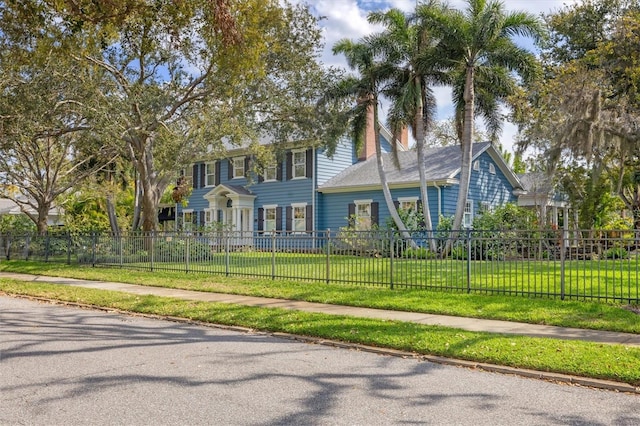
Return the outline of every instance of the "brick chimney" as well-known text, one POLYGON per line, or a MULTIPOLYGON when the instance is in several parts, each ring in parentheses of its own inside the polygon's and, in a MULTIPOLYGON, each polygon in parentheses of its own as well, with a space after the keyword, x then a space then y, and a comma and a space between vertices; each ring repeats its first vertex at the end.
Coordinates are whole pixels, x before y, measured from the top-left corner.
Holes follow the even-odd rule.
POLYGON ((363 145, 360 149, 358 157, 358 161, 363 161, 369 158, 373 155, 375 155, 375 140, 374 117, 374 105, 369 105, 367 108, 366 122, 366 126, 363 145))
POLYGON ((409 140, 408 127, 404 126, 400 132, 400 134, 395 136, 395 137, 399 143, 403 146, 405 150, 409 150, 409 140))

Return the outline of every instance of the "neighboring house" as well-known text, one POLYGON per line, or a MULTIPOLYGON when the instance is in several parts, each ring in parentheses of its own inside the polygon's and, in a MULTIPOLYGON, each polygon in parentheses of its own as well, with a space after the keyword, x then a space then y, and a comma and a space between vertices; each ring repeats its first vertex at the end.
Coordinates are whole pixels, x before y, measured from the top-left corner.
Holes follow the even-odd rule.
MULTIPOLYGON (((19 205, 13 201, 9 199, 4 198, 0 198, 0 216, 9 215, 23 215, 25 214, 21 209, 19 205)), ((62 218, 64 211, 60 208, 56 207, 52 207, 49 212, 48 218, 47 222, 49 226, 56 226, 64 224, 62 218)), ((26 207, 30 213, 37 214, 31 207, 26 207)))
POLYGON ((568 230, 569 222, 569 210, 570 206, 567 197, 556 188, 551 177, 545 173, 541 172, 534 172, 519 175, 523 191, 518 194, 518 205, 522 207, 535 209, 541 224, 548 224, 554 227, 558 227, 560 223, 560 213, 562 213, 562 223, 564 228, 568 230))

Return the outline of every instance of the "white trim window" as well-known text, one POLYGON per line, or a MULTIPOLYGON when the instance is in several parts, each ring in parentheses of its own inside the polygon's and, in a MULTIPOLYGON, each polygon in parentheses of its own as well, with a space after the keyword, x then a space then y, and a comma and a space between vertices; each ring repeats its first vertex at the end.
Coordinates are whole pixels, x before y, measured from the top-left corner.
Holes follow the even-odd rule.
POLYGON ((466 228, 471 228, 473 221, 473 201, 471 200, 467 200, 465 206, 465 208, 463 218, 463 227, 466 228))
POLYGON ((182 221, 183 219, 182 227, 183 231, 190 231, 193 229, 194 213, 193 209, 186 209, 182 211, 182 221))
POLYGON ((298 204, 292 204, 291 230, 296 233, 306 232, 306 211, 307 203, 300 203, 298 204))
POLYGON ((216 220, 216 210, 212 208, 206 208, 205 210, 204 208, 205 216, 205 225, 212 225, 216 220))
POLYGON ((496 174, 495 164, 491 163, 489 165, 489 173, 492 174, 496 174))
POLYGON ((231 160, 233 160, 233 179, 242 178, 246 177, 245 176, 245 157, 235 157, 231 160))
POLYGON ((277 165, 269 165, 264 168, 264 171, 263 178, 265 182, 276 181, 277 179, 277 165))
POLYGON ((472 169, 475 171, 480 171, 480 164, 479 160, 475 160, 473 163, 472 169))
POLYGON ((372 211, 371 206, 372 200, 355 200, 355 230, 362 231, 371 230, 372 220, 372 211))
POLYGON ((211 187, 215 186, 216 172, 216 163, 214 162, 208 162, 210 163, 205 163, 205 186, 207 187, 211 187))
POLYGON ((276 230, 277 209, 277 205, 268 205, 270 206, 265 205, 264 207, 264 228, 263 228, 265 232, 270 232, 276 230))
POLYGON ((306 150, 292 150, 292 179, 298 179, 306 177, 306 150))
POLYGON ((399 197, 398 199, 399 207, 400 210, 411 211, 417 212, 417 205, 418 197, 399 197))

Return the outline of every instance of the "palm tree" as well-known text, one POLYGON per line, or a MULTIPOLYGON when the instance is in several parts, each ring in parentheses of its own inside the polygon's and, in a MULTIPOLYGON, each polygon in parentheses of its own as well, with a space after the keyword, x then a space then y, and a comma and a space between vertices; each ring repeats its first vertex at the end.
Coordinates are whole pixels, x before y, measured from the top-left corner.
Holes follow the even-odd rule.
POLYGON ((333 48, 333 54, 343 53, 351 70, 358 71, 359 76, 350 76, 342 80, 333 92, 328 94, 329 97, 357 97, 357 105, 347 113, 357 146, 361 147, 366 129, 368 111, 373 110, 373 122, 377 168, 387 208, 396 225, 404 238, 409 238, 408 232, 394 205, 385 173, 380 143, 380 126, 378 116, 378 108, 380 87, 385 75, 389 74, 389 64, 376 61, 371 38, 364 38, 359 43, 346 39, 338 41, 333 48))
POLYGON ((515 44, 513 37, 518 36, 532 37, 537 40, 543 36, 542 22, 533 15, 522 12, 505 12, 503 2, 495 0, 467 0, 467 10, 441 9, 433 8, 426 10, 423 18, 429 22, 439 39, 434 58, 442 69, 450 71, 453 84, 453 98, 456 109, 456 119, 461 137, 462 155, 459 190, 453 229, 458 231, 461 227, 470 183, 474 121, 476 113, 483 117, 490 133, 494 137, 501 129, 500 105, 514 92, 518 84, 517 75, 526 83, 537 75, 539 68, 537 60, 531 52, 515 44))
MULTIPOLYGON (((370 23, 385 25, 385 30, 375 38, 376 46, 393 67, 393 73, 389 77, 389 85, 383 93, 391 100, 389 120, 393 133, 397 134, 402 127, 409 125, 416 140, 416 146, 422 206, 426 229, 430 231, 433 227, 429 205, 426 177, 425 158, 426 137, 432 123, 436 107, 434 94, 430 87, 432 83, 447 83, 447 75, 434 67, 434 63, 431 59, 437 41, 432 35, 427 21, 420 18, 424 15, 429 16, 429 9, 434 8, 440 10, 444 7, 435 1, 419 5, 414 15, 406 15, 398 9, 392 9, 386 12, 372 12, 368 18, 370 23)), ((435 250, 435 240, 430 240, 430 247, 435 250)))

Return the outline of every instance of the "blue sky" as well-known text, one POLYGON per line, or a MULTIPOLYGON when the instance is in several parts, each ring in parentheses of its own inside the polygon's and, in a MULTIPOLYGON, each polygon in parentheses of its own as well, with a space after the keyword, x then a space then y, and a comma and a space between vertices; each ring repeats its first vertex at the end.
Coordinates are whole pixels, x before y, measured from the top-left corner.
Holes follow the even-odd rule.
MULTIPOLYGON (((363 36, 380 30, 367 22, 367 13, 374 10, 386 10, 393 7, 409 12, 415 7, 415 0, 307 0, 314 14, 326 18, 321 21, 325 37, 325 48, 321 59, 325 64, 346 67, 343 57, 332 55, 331 48, 337 41, 343 38, 348 38, 356 40, 363 36)), ((577 3, 579 0, 502 0, 507 10, 516 11, 526 11, 536 15, 556 11, 564 5, 577 3)), ((436 88, 435 90, 438 101, 438 120, 445 120, 451 116, 452 112, 450 90, 446 88, 436 88)), ((517 130, 511 123, 504 122, 502 135, 500 139, 503 146, 511 150, 517 130)), ((453 7, 464 8, 466 2, 462 0, 448 0, 453 7)), ((382 115, 386 114, 383 104, 382 115)))

